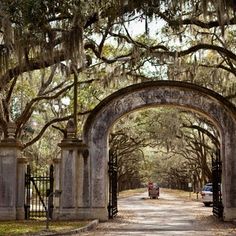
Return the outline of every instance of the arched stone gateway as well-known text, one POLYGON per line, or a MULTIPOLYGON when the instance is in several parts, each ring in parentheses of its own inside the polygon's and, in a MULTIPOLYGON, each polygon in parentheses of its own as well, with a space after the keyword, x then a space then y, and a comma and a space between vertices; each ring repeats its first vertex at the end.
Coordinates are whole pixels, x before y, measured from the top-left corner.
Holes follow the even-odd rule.
POLYGON ((108 137, 110 129, 117 120, 126 114, 139 109, 151 107, 168 106, 180 107, 197 112, 206 117, 214 123, 220 134, 221 140, 222 174, 222 190, 224 210, 224 219, 229 220, 236 219, 236 110, 234 106, 220 95, 208 89, 189 83, 173 81, 157 81, 155 82, 147 82, 130 86, 120 90, 109 96, 100 103, 89 116, 85 124, 83 138, 88 148, 89 152, 83 172, 88 176, 83 178, 83 203, 85 207, 83 211, 88 217, 97 218, 101 220, 108 220, 108 214, 107 210, 108 200, 108 137))

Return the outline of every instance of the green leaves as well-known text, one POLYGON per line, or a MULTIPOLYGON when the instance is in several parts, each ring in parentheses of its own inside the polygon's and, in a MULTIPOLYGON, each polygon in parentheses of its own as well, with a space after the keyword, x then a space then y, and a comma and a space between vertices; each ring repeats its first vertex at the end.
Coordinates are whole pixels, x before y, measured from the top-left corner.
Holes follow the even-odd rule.
POLYGON ((145 182, 151 179, 163 185, 170 184, 178 188, 186 187, 188 182, 192 180, 194 174, 194 184, 201 186, 203 183, 211 180, 211 159, 219 145, 219 135, 213 125, 202 117, 186 111, 166 107, 160 108, 147 109, 143 111, 132 113, 119 120, 113 128, 110 137, 110 155, 117 156, 121 175, 126 175, 131 172, 135 172, 140 182, 145 182))

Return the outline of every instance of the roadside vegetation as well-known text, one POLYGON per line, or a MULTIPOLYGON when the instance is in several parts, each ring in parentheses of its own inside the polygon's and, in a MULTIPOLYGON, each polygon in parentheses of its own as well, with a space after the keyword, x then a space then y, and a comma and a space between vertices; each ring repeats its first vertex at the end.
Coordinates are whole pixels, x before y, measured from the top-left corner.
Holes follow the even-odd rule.
POLYGON ((53 233, 74 230, 72 229, 77 229, 83 227, 90 222, 86 221, 51 221, 49 226, 49 230, 47 232, 46 227, 46 225, 45 221, 41 220, 28 220, 26 221, 1 221, 0 224, 0 235, 3 236, 25 235, 36 235, 50 233, 48 232, 53 233))
MULTIPOLYGON (((177 189, 161 188, 160 189, 160 198, 162 198, 162 193, 166 193, 176 197, 179 198, 186 200, 201 201, 201 197, 200 193, 198 193, 190 191, 177 189)), ((137 188, 139 189, 134 189, 126 190, 119 192, 119 194, 118 199, 131 196, 137 195, 141 193, 147 193, 147 199, 148 197, 148 189, 146 188, 137 188)))

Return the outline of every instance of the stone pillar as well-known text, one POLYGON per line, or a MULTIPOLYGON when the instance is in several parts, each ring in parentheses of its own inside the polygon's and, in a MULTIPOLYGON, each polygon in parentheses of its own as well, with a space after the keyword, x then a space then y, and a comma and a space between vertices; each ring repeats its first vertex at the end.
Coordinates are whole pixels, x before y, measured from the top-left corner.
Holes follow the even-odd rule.
POLYGON ((21 148, 22 146, 11 137, 8 139, 0 141, 0 220, 11 220, 20 219, 24 218, 24 165, 25 160, 21 158, 21 148))
POLYGON ((16 213, 16 219, 25 219, 25 210, 24 206, 25 202, 25 179, 26 167, 27 159, 23 157, 18 157, 17 160, 17 196, 16 213))
POLYGON ((59 216, 55 218, 64 219, 85 219, 90 218, 90 213, 88 213, 87 205, 87 198, 85 197, 88 193, 84 194, 83 190, 85 189, 84 186, 84 154, 87 149, 85 144, 83 142, 76 139, 64 139, 59 145, 61 148, 61 169, 60 167, 61 175, 60 173, 61 181, 61 187, 62 193, 60 199, 60 205, 59 216))
POLYGON ((91 187, 90 180, 90 167, 89 156, 89 152, 86 146, 86 149, 82 150, 83 160, 83 193, 83 207, 90 207, 90 185, 91 187))
MULTIPOLYGON (((75 133, 75 125, 73 120, 69 120, 67 125, 66 132, 66 137, 59 145, 61 148, 61 154, 60 181, 60 185, 62 192, 60 199, 60 207, 58 216, 55 217, 58 219, 83 219, 90 218, 90 213, 88 209, 85 208, 89 205, 87 199, 89 197, 89 193, 84 194, 84 188, 85 184, 89 184, 84 182, 85 179, 88 180, 87 175, 87 171, 84 171, 84 155, 87 159, 87 147, 82 141, 77 139, 75 133)), ((86 169, 88 166, 86 161, 86 163, 86 169)))
MULTIPOLYGON (((55 158, 54 160, 53 158, 54 172, 54 190, 59 190, 63 189, 61 187, 61 181, 60 183, 61 177, 61 158, 55 158)), ((61 198, 55 197, 54 196, 53 203, 54 207, 53 214, 53 219, 58 218, 59 213, 60 199, 61 198)))
POLYGON ((236 209, 235 207, 231 207, 227 208, 224 207, 223 218, 224 221, 231 221, 236 222, 236 209))

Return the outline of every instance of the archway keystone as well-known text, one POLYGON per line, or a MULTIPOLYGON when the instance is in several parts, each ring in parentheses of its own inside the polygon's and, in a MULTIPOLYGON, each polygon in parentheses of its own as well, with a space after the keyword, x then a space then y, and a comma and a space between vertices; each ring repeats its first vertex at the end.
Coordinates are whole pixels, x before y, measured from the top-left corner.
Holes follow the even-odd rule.
POLYGON ((110 129, 117 120, 126 114, 139 109, 151 107, 168 106, 181 107, 199 113, 213 122, 221 137, 222 176, 224 215, 224 220, 229 220, 236 219, 236 144, 236 110, 234 106, 220 95, 208 89, 189 83, 173 81, 158 81, 154 82, 147 82, 133 85, 120 90, 107 97, 95 108, 88 118, 84 127, 84 140, 87 145, 89 150, 88 163, 88 182, 83 184, 89 185, 85 200, 89 206, 86 212, 91 211, 91 217, 103 220, 108 218, 107 208, 108 200, 108 147, 108 137, 110 129))

